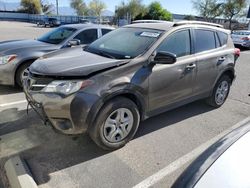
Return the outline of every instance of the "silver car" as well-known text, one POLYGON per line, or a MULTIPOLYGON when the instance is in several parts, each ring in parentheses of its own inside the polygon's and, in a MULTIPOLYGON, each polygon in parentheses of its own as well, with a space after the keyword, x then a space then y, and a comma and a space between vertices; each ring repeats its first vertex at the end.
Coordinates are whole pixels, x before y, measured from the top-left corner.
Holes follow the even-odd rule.
POLYGON ((250 31, 248 30, 241 30, 237 31, 233 31, 231 35, 231 36, 233 40, 234 45, 243 47, 250 48, 250 31))
POLYGON ((21 82, 27 75, 26 69, 37 59, 47 53, 50 52, 61 49, 69 48, 73 46, 80 45, 84 46, 91 43, 102 36, 111 31, 115 29, 109 26, 90 24, 72 24, 59 27, 58 28, 47 33, 39 38, 35 40, 24 40, 0 41, 0 85, 17 85, 23 87, 21 82))

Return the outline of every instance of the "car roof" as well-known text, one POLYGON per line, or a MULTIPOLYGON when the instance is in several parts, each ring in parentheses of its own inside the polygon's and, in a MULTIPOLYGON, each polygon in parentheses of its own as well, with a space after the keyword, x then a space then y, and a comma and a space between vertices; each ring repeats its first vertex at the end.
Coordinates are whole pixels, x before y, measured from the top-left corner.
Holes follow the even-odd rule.
POLYGON ((78 29, 76 30, 87 28, 101 28, 112 29, 116 29, 110 26, 98 24, 86 24, 82 23, 84 24, 69 24, 61 26, 62 27, 68 27, 78 29))

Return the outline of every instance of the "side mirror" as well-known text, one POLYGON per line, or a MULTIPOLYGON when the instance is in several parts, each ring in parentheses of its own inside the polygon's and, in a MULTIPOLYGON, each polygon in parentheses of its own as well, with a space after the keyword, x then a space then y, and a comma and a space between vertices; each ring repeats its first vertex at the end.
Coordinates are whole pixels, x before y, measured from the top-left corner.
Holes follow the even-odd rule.
POLYGON ((162 51, 158 51, 160 52, 157 52, 154 58, 153 63, 158 64, 173 64, 175 63, 177 58, 175 54, 168 52, 162 51))
POLYGON ((77 46, 81 44, 81 41, 77 39, 73 39, 69 41, 68 40, 67 47, 77 46))

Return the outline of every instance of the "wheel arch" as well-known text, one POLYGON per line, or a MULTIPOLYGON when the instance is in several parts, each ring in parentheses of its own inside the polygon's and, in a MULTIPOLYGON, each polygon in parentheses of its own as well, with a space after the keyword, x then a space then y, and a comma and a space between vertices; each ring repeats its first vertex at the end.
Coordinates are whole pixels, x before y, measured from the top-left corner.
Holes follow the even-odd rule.
POLYGON ((23 67, 23 65, 28 63, 32 63, 40 57, 32 57, 34 58, 29 58, 22 61, 18 64, 15 70, 14 79, 15 85, 16 83, 16 79, 18 78, 16 78, 18 70, 19 70, 22 65, 23 67))
POLYGON ((146 101, 142 99, 144 99, 143 95, 138 92, 124 89, 123 90, 119 90, 102 98, 98 101, 93 106, 90 110, 88 114, 87 119, 86 121, 88 126, 92 124, 94 122, 100 111, 104 106, 106 103, 114 99, 114 98, 121 97, 127 98, 134 102, 137 106, 140 114, 141 120, 147 119, 146 118, 145 114, 146 114, 145 108, 146 110, 146 101))
POLYGON ((225 70, 217 77, 217 78, 213 86, 213 88, 218 81, 223 75, 228 75, 232 81, 235 79, 235 70, 233 68, 229 68, 225 70))

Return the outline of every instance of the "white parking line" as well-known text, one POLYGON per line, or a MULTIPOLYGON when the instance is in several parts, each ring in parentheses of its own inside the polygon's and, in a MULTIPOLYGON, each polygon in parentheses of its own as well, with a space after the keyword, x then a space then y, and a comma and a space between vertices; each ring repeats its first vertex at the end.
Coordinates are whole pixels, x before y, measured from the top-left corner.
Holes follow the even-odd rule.
POLYGON ((176 160, 161 170, 152 175, 133 187, 134 188, 147 188, 152 186, 167 176, 181 167, 185 164, 189 162, 198 156, 203 152, 210 146, 224 136, 233 130, 237 128, 250 121, 250 117, 247 117, 247 118, 238 123, 226 130, 220 134, 211 139, 205 143, 201 145, 187 154, 176 160))
POLYGON ((10 106, 18 104, 27 103, 27 100, 22 100, 18 101, 12 102, 1 104, 0 103, 0 107, 3 107, 10 106))

